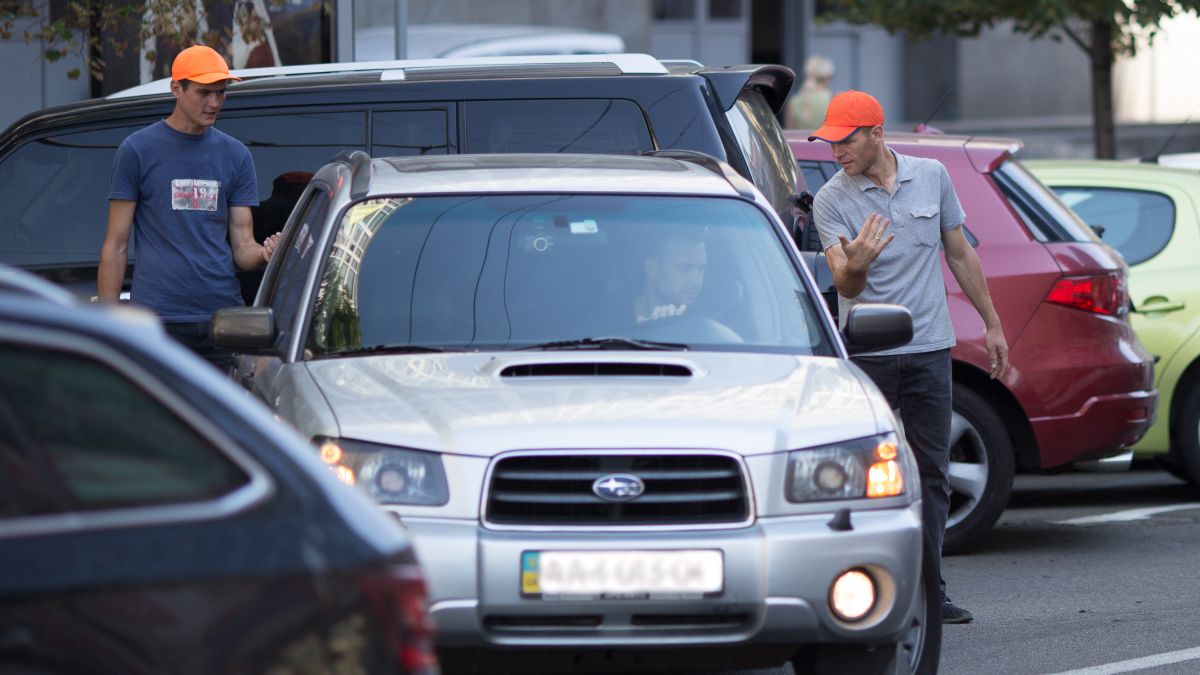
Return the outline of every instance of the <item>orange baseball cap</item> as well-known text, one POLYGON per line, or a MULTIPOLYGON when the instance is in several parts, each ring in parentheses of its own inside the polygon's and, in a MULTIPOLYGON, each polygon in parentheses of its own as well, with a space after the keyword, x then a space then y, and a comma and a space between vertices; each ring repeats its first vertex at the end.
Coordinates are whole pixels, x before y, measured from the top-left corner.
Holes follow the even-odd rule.
POLYGON ((850 136, 859 127, 881 126, 884 122, 884 115, 882 106, 873 96, 860 91, 848 90, 833 97, 827 109, 823 125, 808 137, 808 141, 820 140, 832 143, 840 142, 850 136))
POLYGON ((209 47, 201 45, 193 45, 180 52, 175 58, 172 64, 172 75, 171 79, 175 81, 188 80, 203 84, 207 84, 225 80, 231 80, 240 81, 240 78, 231 75, 225 59, 217 52, 209 47))

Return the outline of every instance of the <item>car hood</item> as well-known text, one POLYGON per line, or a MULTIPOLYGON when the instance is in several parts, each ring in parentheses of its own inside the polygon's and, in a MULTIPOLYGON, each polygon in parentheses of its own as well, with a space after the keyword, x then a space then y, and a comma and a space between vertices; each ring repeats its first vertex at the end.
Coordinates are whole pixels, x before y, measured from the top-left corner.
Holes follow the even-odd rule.
POLYGON ((723 448, 750 455, 814 446, 889 430, 893 421, 882 397, 858 370, 839 358, 737 353, 684 353, 508 352, 357 357, 308 362, 306 366, 329 406, 343 438, 460 454, 487 456, 511 449, 563 448, 723 448))

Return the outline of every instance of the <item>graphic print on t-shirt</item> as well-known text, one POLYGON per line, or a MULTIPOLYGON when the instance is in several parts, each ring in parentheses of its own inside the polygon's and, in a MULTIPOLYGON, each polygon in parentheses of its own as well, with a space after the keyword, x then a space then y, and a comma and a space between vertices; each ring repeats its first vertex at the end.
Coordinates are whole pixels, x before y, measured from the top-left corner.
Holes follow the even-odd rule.
POLYGON ((217 211, 218 201, 221 181, 201 179, 173 179, 171 182, 172 210, 184 210, 217 211))

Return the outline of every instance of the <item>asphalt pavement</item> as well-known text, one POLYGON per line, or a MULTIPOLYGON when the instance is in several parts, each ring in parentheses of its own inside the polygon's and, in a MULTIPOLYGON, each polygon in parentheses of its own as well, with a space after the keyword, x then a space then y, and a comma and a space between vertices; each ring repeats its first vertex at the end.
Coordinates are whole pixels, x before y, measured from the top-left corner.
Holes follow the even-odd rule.
MULTIPOLYGON (((970 553, 944 558, 944 573, 951 598, 976 616, 973 624, 945 626, 940 674, 945 675, 1091 675, 1197 675, 1200 671, 1200 491, 1151 465, 1136 465, 1132 471, 1113 473, 1070 472, 1053 475, 1018 475, 1010 505, 985 543, 970 553)), ((741 671, 736 675, 793 675, 790 665, 768 670, 741 671)))

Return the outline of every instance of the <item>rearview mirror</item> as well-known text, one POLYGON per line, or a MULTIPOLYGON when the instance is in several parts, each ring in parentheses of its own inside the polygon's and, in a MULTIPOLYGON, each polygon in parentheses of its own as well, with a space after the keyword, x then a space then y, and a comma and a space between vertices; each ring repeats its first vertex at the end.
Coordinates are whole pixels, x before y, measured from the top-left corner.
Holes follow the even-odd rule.
POLYGON ((222 349, 245 354, 266 354, 275 353, 277 336, 272 307, 233 307, 220 310, 214 313, 211 325, 211 334, 214 344, 222 349))
POLYGON ((911 341, 913 334, 912 314, 908 309, 900 305, 871 303, 856 305, 850 308, 843 333, 847 349, 850 355, 902 346, 911 341))

